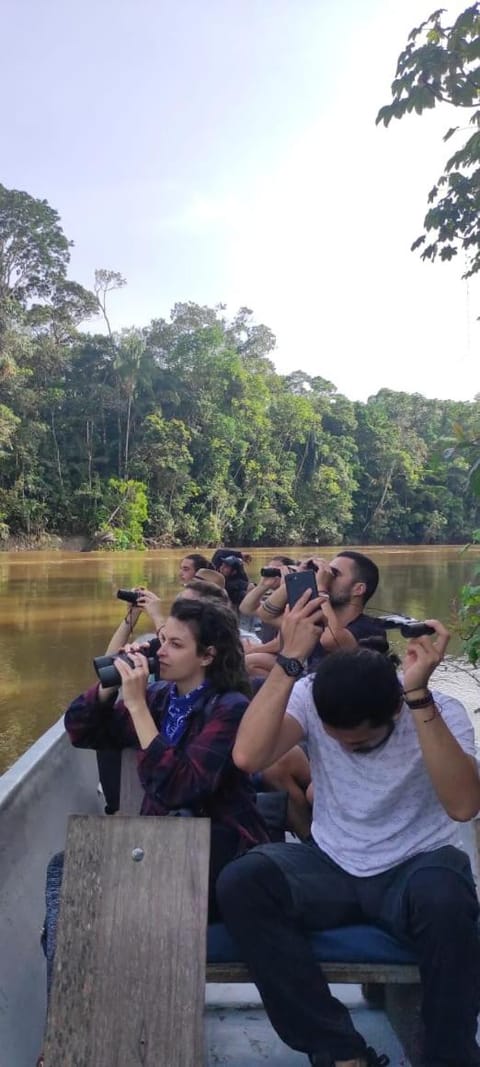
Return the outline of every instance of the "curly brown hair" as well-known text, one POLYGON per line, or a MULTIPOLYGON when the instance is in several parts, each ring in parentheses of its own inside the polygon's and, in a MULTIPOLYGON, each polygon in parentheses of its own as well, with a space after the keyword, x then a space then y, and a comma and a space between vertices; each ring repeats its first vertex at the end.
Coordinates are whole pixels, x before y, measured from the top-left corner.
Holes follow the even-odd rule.
POLYGON ((194 600, 180 598, 174 602, 170 611, 170 616, 187 625, 195 638, 198 652, 201 654, 211 647, 215 648, 215 654, 211 663, 207 666, 205 674, 217 692, 237 691, 251 697, 251 688, 245 666, 245 659, 236 616, 230 607, 219 602, 213 602, 206 599, 194 600))

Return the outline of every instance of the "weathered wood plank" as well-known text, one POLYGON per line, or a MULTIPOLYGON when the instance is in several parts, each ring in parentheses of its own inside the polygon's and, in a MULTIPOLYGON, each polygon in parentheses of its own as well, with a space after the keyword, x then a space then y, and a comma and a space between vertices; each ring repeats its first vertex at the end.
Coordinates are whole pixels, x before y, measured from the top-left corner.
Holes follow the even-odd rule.
POLYGON ((73 816, 69 825, 54 977, 45 1048, 45 1067, 177 1067, 198 1067, 204 1060, 203 1019, 210 827, 208 820, 180 818, 85 817, 73 816), (143 849, 143 859, 137 863, 132 857, 133 849, 143 849))
MULTIPOLYGON (((329 983, 349 983, 360 984, 364 983, 399 984, 412 984, 421 982, 418 969, 415 965, 396 965, 361 963, 332 963, 328 962, 321 965, 326 978, 329 983)), ((252 981, 247 968, 242 962, 233 963, 208 963, 206 974, 207 982, 216 983, 237 983, 252 981)))
POLYGON ((124 815, 138 816, 142 805, 144 794, 143 788, 140 782, 137 769, 137 750, 126 748, 121 752, 121 777, 120 800, 120 813, 124 815))

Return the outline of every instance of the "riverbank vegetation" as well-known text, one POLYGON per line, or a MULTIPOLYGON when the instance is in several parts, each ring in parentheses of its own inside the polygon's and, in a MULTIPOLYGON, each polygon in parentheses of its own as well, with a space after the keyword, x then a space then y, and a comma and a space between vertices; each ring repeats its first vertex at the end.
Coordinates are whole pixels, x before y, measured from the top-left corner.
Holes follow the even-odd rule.
MULTIPOLYGON (((388 126, 393 118, 400 119, 413 112, 417 114, 446 104, 457 109, 460 124, 447 129, 443 138, 446 142, 453 138, 457 146, 428 196, 429 207, 424 220, 424 232, 413 242, 412 251, 419 250, 424 261, 450 261, 461 252, 465 279, 480 273, 480 111, 479 107, 480 71, 480 6, 478 2, 468 6, 452 22, 444 8, 438 9, 410 33, 405 47, 399 57, 394 80, 391 87, 392 101, 380 109, 376 121, 388 126)), ((468 460, 467 490, 480 500, 480 421, 477 416, 471 423, 460 420, 453 425, 454 444, 444 452, 444 459, 455 460, 460 456, 468 460)), ((476 665, 480 659, 480 568, 477 567, 472 581, 461 589, 458 616, 458 625, 469 660, 476 665)), ((480 544, 480 528, 472 530, 472 542, 480 544)))
POLYGON ((441 401, 383 389, 362 404, 336 392, 328 351, 318 351, 318 375, 276 373, 272 360, 276 338, 267 326, 254 324, 252 312, 243 307, 229 320, 223 306, 202 307, 190 302, 176 304, 169 319, 157 318, 147 325, 115 333, 111 328, 108 309, 109 292, 126 284, 117 272, 97 271, 92 292, 67 278, 69 246, 56 212, 45 202, 0 185, 0 537, 5 548, 16 540, 30 544, 47 536, 75 538, 120 548, 170 544, 261 543, 460 543, 469 540, 479 521, 479 503, 468 482, 469 461, 459 452, 447 459, 444 453, 460 424, 468 434, 479 422, 480 402, 441 401), (81 325, 97 316, 98 332, 84 332, 81 325))

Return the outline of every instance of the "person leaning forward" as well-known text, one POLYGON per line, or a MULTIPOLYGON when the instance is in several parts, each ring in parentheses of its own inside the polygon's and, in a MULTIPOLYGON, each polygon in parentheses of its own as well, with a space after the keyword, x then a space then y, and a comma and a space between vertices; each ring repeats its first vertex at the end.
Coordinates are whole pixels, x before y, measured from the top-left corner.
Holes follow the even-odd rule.
POLYGON ((347 1010, 330 992, 312 952, 307 932, 363 922, 381 926, 399 939, 408 939, 418 954, 422 986, 425 1067, 471 1067, 480 1063, 476 1034, 479 1001, 480 945, 477 928, 479 910, 468 856, 458 847, 456 823, 470 820, 480 810, 480 782, 474 754, 473 728, 461 703, 428 689, 429 677, 444 655, 450 637, 441 622, 429 620, 436 637, 409 641, 403 661, 403 689, 390 659, 366 647, 334 652, 320 661, 316 674, 294 682, 317 640, 322 618, 322 597, 310 600, 308 591, 286 615, 283 625, 284 653, 242 718, 233 752, 235 765, 249 773, 258 772, 304 738, 308 743, 314 795, 312 843, 262 845, 225 867, 217 884, 217 899, 222 916, 256 982, 273 1026, 288 1045, 307 1054, 316 1067, 380 1065, 389 1061, 366 1047, 347 1010))

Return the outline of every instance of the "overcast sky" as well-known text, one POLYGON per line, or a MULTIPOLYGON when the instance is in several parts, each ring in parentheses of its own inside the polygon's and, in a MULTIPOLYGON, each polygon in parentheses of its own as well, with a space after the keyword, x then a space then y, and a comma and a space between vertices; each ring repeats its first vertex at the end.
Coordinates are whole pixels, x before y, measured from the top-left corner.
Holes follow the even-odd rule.
MULTIPOLYGON (((225 301, 230 314, 245 304, 277 334, 276 367, 283 373, 299 368, 330 379, 351 398, 365 398, 383 386, 432 396, 469 399, 480 390, 478 363, 480 286, 463 282, 460 256, 449 265, 425 265, 409 247, 422 228, 426 198, 456 142, 442 143, 442 135, 452 123, 448 111, 408 118, 385 129, 373 124, 379 107, 389 101, 389 86, 408 32, 436 7, 434 0, 218 0, 13 0, 2 0, 4 39, 0 77, 3 104, 0 140, 0 182, 47 199, 59 211, 66 235, 74 241, 70 276, 91 287, 96 266, 122 271, 129 286, 110 298, 113 327, 147 324, 152 317, 167 316, 175 301, 191 300, 211 305, 225 301)), ((467 6, 465 2, 446 4, 452 16, 467 6)))

